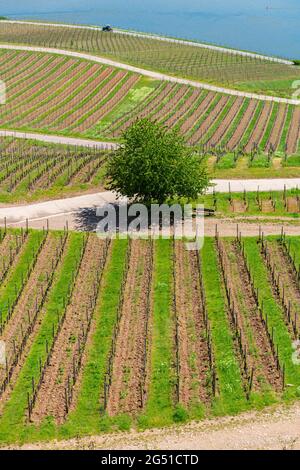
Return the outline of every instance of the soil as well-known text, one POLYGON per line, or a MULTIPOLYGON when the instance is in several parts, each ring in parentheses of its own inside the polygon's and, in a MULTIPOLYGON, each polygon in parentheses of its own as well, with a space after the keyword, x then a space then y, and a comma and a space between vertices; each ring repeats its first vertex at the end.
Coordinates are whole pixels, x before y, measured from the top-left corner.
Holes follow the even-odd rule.
POLYGON ((257 121, 253 131, 247 144, 244 150, 248 153, 252 151, 253 147, 254 144, 259 145, 265 129, 266 129, 270 118, 272 113, 272 108, 273 104, 269 102, 265 102, 261 113, 260 116, 257 121))
POLYGON ((283 248, 275 241, 268 244, 269 251, 271 252, 271 259, 275 266, 276 273, 279 273, 280 277, 281 294, 283 294, 283 287, 285 295, 286 305, 290 300, 291 304, 291 316, 293 320, 296 314, 296 322, 299 329, 300 325, 300 318, 299 314, 300 308, 300 291, 299 282, 297 276, 291 263, 288 257, 285 253, 283 248))
POLYGON ((204 324, 199 276, 199 267, 196 252, 186 251, 183 242, 175 243, 175 299, 176 315, 178 327, 178 346, 179 368, 179 401, 187 408, 190 406, 201 403, 206 404, 210 404, 210 392, 207 386, 207 375, 209 370, 208 359, 208 347, 205 333, 206 329, 204 324))
POLYGON ((299 107, 294 107, 294 110, 291 124, 290 125, 287 140, 287 154, 291 155, 297 151, 299 135, 300 127, 300 107, 298 106, 299 107))
POLYGON ((38 423, 43 420, 46 416, 53 416, 56 422, 60 424, 64 421, 66 413, 65 402, 65 388, 67 384, 67 379, 73 368, 73 358, 75 357, 77 349, 77 342, 82 332, 82 327, 87 323, 87 313, 90 307, 90 297, 93 291, 97 268, 100 264, 103 255, 104 243, 96 237, 89 237, 76 281, 71 301, 67 308, 64 322, 61 330, 55 342, 49 365, 46 370, 43 382, 38 394, 36 404, 33 411, 32 417, 32 421, 38 423))
POLYGON ((227 147, 231 150, 236 148, 239 144, 245 132, 249 125, 257 107, 258 103, 257 101, 253 100, 251 100, 247 109, 245 113, 237 127, 231 138, 227 144, 227 147))
POLYGON ((197 121, 207 110, 209 107, 212 101, 215 97, 215 94, 211 92, 210 91, 200 104, 184 123, 182 125, 180 129, 183 134, 187 133, 193 128, 197 121))
POLYGON ((244 99, 240 97, 234 101, 234 102, 232 106, 220 125, 214 134, 207 143, 208 146, 213 146, 219 144, 222 139, 224 135, 229 128, 239 111, 243 103, 244 99))
POLYGON ((124 292, 124 297, 122 309, 118 336, 117 336, 115 356, 113 362, 113 376, 109 394, 107 409, 109 415, 115 415, 123 412, 124 413, 136 414, 142 408, 144 403, 145 385, 146 380, 144 367, 147 354, 147 345, 149 338, 145 336, 148 317, 147 301, 150 294, 151 286, 150 282, 152 265, 151 249, 151 242, 140 240, 132 241, 129 265, 124 292))
POLYGON ((225 257, 225 268, 227 277, 231 291, 232 298, 238 318, 239 327, 241 328, 244 341, 247 347, 247 360, 249 368, 254 369, 254 389, 261 389, 262 383, 267 384, 278 393, 282 391, 282 379, 277 370, 275 362, 266 333, 265 328, 260 318, 259 314, 247 273, 244 259, 236 241, 232 242, 223 242, 225 257), (255 351, 249 344, 247 331, 250 327, 252 333, 255 351))

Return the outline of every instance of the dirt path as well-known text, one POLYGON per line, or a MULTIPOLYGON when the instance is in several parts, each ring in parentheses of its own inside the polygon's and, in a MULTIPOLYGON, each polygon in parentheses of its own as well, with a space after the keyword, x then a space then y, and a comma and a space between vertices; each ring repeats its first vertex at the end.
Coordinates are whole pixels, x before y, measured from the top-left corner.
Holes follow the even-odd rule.
POLYGON ((22 450, 59 449, 82 450, 100 449, 111 450, 229 450, 281 450, 286 449, 300 450, 300 404, 294 404, 293 406, 272 408, 267 409, 262 412, 253 412, 245 413, 235 417, 218 418, 199 422, 194 422, 184 425, 161 429, 155 429, 142 432, 132 431, 125 433, 116 433, 58 442, 54 441, 47 443, 27 444, 22 446, 22 450))
POLYGON ((199 278, 199 268, 197 260, 197 256, 195 252, 189 252, 184 249, 184 245, 181 243, 175 243, 174 263, 175 273, 175 304, 178 329, 179 384, 179 401, 186 407, 202 404, 210 405, 210 392, 206 384, 207 374, 209 369, 208 360, 208 345, 207 345, 201 299, 201 292, 199 278))
POLYGON ((149 319, 148 302, 148 296, 151 288, 150 281, 151 268, 152 264, 151 245, 148 241, 137 240, 132 242, 129 266, 124 293, 124 299, 122 309, 119 331, 116 344, 116 350, 113 365, 113 376, 109 394, 107 410, 110 415, 115 415, 121 412, 132 414, 137 413, 142 408, 144 403, 145 371, 144 371, 147 340, 145 336, 147 324, 149 319))

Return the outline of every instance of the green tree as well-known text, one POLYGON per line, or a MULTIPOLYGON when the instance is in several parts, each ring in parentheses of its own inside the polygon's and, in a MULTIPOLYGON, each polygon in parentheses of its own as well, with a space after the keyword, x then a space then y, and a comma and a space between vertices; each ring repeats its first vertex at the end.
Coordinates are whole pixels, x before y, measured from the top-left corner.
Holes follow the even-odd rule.
POLYGON ((183 137, 174 130, 170 130, 158 123, 154 123, 147 119, 140 119, 128 128, 123 135, 124 143, 109 158, 106 175, 107 179, 107 188, 135 200, 146 202, 156 202, 160 203, 177 198, 195 199, 210 185, 206 167, 198 154, 190 147, 185 144, 183 137))

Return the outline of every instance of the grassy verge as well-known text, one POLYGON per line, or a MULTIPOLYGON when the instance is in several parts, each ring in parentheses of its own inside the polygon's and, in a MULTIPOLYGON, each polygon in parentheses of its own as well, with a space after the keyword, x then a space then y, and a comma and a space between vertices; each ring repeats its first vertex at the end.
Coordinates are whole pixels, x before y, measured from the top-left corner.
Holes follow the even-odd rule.
POLYGON ((174 329, 171 297, 172 293, 172 274, 171 243, 169 240, 157 240, 155 243, 154 266, 153 291, 153 315, 152 338, 151 343, 150 376, 148 398, 144 415, 140 417, 140 424, 142 428, 146 427, 161 426, 167 425, 173 423, 174 403, 174 386, 176 381, 174 366, 174 329))

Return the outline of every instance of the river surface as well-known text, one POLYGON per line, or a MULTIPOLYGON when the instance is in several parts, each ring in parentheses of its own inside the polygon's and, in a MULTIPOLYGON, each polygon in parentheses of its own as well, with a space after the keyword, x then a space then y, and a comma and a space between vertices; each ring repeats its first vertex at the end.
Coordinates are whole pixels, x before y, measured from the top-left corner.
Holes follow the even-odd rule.
POLYGON ((0 16, 7 16, 19 19, 35 19, 99 25, 108 24, 120 27, 142 31, 158 33, 184 38, 194 39, 232 47, 291 58, 300 58, 300 0, 84 0, 53 0, 49 1, 41 0, 12 0, 11 2, 0 0, 0 16))

